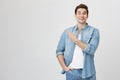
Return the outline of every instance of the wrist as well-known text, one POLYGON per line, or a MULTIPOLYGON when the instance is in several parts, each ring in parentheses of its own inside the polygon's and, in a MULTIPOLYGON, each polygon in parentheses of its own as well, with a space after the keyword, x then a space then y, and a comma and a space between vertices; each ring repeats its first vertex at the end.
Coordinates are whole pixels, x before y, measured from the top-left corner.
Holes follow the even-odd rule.
POLYGON ((77 42, 80 40, 76 39, 74 41, 75 43, 79 43, 77 42))
POLYGON ((63 68, 64 71, 68 71, 70 69, 67 67, 68 66, 64 67, 63 68))
POLYGON ((65 69, 68 67, 66 66, 61 67, 64 69, 65 69))

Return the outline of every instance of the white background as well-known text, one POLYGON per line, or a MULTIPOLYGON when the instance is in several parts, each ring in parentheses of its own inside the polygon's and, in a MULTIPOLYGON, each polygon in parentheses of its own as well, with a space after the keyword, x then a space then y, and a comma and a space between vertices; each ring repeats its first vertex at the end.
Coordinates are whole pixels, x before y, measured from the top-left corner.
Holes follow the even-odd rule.
POLYGON ((119 59, 120 53, 120 42, 119 44, 120 38, 119 34, 120 30, 120 8, 119 10, 120 4, 119 6, 120 1, 118 0, 0 0, 0 80, 65 80, 65 75, 60 74, 61 68, 58 62, 55 54, 58 41, 61 34, 64 30, 64 29, 76 24, 76 21, 74 17, 74 10, 77 5, 81 3, 85 3, 89 8, 89 17, 87 22, 91 25, 99 29, 100 31, 100 43, 95 56, 95 62, 97 74, 97 80, 119 80, 120 78, 119 76, 120 72, 120 62, 119 64, 120 58, 119 59))

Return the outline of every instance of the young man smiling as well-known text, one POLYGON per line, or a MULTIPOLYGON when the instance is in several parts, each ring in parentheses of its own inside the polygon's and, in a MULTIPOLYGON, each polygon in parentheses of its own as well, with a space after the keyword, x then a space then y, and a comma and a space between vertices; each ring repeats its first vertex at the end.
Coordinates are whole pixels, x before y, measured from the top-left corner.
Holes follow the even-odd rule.
POLYGON ((59 62, 63 70, 62 72, 63 74, 66 73, 66 80, 96 80, 96 73, 94 63, 94 54, 98 46, 99 42, 99 33, 98 29, 91 26, 87 24, 88 15, 89 13, 88 8, 85 4, 81 4, 77 6, 76 5, 75 12, 75 17, 77 21, 77 23, 76 25, 69 28, 64 31, 61 36, 57 47, 56 54, 59 62))

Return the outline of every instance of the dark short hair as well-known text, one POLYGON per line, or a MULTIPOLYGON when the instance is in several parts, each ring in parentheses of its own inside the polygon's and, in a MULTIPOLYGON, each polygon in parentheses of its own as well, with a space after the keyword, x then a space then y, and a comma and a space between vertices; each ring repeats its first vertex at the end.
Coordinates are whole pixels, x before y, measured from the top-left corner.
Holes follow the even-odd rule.
POLYGON ((87 13, 87 16, 89 12, 88 9, 87 5, 83 4, 78 4, 80 5, 76 6, 75 10, 75 14, 76 14, 78 9, 81 8, 82 8, 86 9, 87 13))

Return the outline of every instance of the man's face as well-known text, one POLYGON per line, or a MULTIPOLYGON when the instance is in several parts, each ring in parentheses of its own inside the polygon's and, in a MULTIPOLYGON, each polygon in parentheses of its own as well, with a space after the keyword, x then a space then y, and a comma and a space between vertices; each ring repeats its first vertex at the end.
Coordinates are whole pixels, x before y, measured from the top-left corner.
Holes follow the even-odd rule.
POLYGON ((88 17, 88 15, 86 9, 82 8, 79 8, 76 13, 75 16, 78 23, 82 24, 86 23, 86 21, 88 17))

